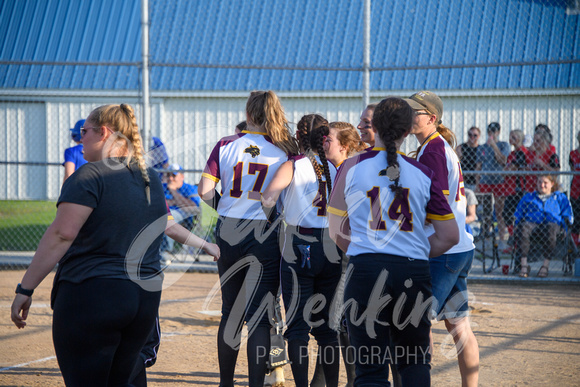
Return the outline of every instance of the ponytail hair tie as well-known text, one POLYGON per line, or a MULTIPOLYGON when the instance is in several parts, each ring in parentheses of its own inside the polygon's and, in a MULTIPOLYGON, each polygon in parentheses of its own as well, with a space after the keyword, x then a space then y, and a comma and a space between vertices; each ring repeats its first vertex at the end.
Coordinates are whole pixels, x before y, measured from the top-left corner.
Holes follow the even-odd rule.
POLYGON ((386 176, 390 179, 388 180, 393 181, 399 178, 400 176, 400 170, 398 166, 396 165, 390 165, 386 170, 386 176))

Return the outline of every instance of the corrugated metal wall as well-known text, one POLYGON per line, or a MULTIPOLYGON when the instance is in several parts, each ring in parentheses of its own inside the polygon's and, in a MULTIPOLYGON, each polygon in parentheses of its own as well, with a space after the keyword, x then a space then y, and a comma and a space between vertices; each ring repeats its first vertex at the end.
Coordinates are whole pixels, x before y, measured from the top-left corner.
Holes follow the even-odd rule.
MULTIPOLYGON (((150 0, 150 56, 152 90, 201 90, 246 91, 254 89, 269 89, 291 91, 331 91, 360 90, 362 86, 363 33, 363 0, 266 0, 259 2, 248 0, 150 0), (345 71, 312 70, 312 68, 341 69, 345 71)), ((580 87, 580 16, 566 13, 567 0, 374 0, 371 11, 371 68, 384 70, 371 73, 372 90, 551 88, 580 87)), ((0 87, 11 88, 93 89, 135 90, 139 87, 138 63, 141 55, 139 0, 2 0, 0 4, 0 61, 86 62, 75 65, 0 64, 0 87), (101 62, 123 62, 129 65, 97 65, 101 62)))
MULTIPOLYGON (((497 97, 463 97, 451 96, 443 98, 445 108, 443 122, 455 132, 459 143, 465 142, 467 129, 472 126, 480 127, 483 133, 480 143, 485 142, 485 129, 489 122, 496 121, 502 125, 501 139, 507 141, 511 129, 522 129, 527 134, 531 134, 538 123, 547 123, 554 134, 554 144, 561 160, 562 170, 568 170, 567 161, 570 150, 577 147, 575 135, 580 129, 580 96, 497 97)), ((152 135, 160 137, 165 143, 172 162, 180 163, 185 169, 203 169, 208 156, 219 138, 233 133, 235 125, 245 118, 246 97, 201 98, 158 98, 153 100, 152 119, 152 135)), ((62 163, 64 149, 75 144, 69 138, 69 129, 80 117, 86 117, 93 108, 104 103, 116 102, 104 100, 100 103, 60 98, 45 103, 23 102, 0 102, 0 128, 6 128, 0 131, 0 160, 62 163)), ((49 167, 0 165, 0 199, 56 199, 60 190, 64 168, 60 166, 49 167)), ((295 123, 306 113, 321 113, 330 121, 345 121, 357 125, 361 111, 360 98, 302 98, 281 96, 289 122, 295 123)), ((417 148, 415 137, 409 137, 403 146, 405 153, 417 148)), ((197 183, 199 175, 188 174, 188 182, 197 183)), ((136 116, 140 119, 140 110, 134 101, 127 101, 136 107, 136 116)), ((561 180, 568 186, 568 178, 561 180)))

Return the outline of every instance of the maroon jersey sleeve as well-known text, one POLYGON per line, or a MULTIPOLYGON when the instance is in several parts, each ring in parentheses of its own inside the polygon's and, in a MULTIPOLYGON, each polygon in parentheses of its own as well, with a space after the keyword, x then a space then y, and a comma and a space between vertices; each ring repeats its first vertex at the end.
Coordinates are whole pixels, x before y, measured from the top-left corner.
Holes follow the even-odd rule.
POLYGON ((443 191, 439 185, 437 180, 431 179, 430 196, 430 200, 428 201, 426 209, 427 215, 426 214, 427 219, 438 220, 443 220, 454 219, 455 217, 443 192, 443 191))
POLYGON ((209 157, 202 175, 204 177, 206 177, 217 182, 221 179, 220 175, 219 160, 219 152, 223 142, 219 141, 215 146, 209 157))
POLYGON ((429 167, 433 172, 434 178, 437 182, 439 187, 443 190, 444 194, 449 195, 449 188, 448 177, 447 162, 444 151, 445 152, 444 148, 441 152, 437 149, 429 150, 426 149, 424 153, 421 156, 419 160, 420 163, 429 167))

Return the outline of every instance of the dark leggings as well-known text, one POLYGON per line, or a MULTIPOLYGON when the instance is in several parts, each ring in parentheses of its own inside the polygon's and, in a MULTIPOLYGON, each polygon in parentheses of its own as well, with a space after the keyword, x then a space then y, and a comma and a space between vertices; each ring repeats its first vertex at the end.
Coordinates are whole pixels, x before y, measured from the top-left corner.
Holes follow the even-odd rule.
POLYGON ((217 243, 221 251, 221 256, 217 263, 221 286, 222 300, 222 316, 218 333, 218 358, 220 373, 220 387, 233 386, 234 373, 240 345, 242 326, 247 322, 249 334, 247 345, 249 387, 262 387, 267 369, 267 363, 270 345, 270 330, 273 320, 275 299, 279 289, 280 252, 278 242, 278 233, 274 230, 268 230, 265 221, 219 218, 217 225, 217 243))
POLYGON ((336 316, 331 316, 331 306, 336 294, 341 277, 342 270, 340 253, 328 233, 328 229, 318 229, 294 228, 290 225, 284 234, 283 255, 281 270, 282 294, 286 311, 286 320, 288 327, 284 335, 288 341, 288 354, 295 381, 297 387, 308 387, 308 369, 309 357, 308 350, 309 332, 315 337, 320 347, 317 362, 323 367, 326 386, 338 386, 340 357, 337 327, 334 327, 336 316), (315 312, 308 312, 316 298, 321 298, 325 304, 315 312), (302 256, 300 246, 309 246, 310 258, 308 262, 302 256))
POLYGON ((64 281, 60 282, 54 305, 53 322, 53 339, 57 358, 66 386, 126 386, 130 383, 132 373, 140 361, 140 352, 147 340, 155 321, 159 304, 161 292, 148 292, 129 280, 93 278, 77 284, 64 281))
POLYGON ((550 261, 552 257, 552 253, 555 249, 557 244, 557 236, 560 230, 560 226, 554 223, 543 224, 542 225, 524 221, 517 226, 517 236, 522 257, 527 257, 530 249, 530 242, 533 230, 539 229, 539 235, 542 241, 543 242, 547 241, 547 245, 551 251, 545 253, 544 257, 550 261))

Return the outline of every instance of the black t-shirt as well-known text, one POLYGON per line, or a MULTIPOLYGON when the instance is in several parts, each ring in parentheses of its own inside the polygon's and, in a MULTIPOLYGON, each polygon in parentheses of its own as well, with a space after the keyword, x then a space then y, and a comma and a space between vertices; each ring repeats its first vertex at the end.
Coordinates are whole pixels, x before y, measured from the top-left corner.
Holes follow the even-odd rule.
MULTIPOLYGON (((460 163, 463 171, 472 171, 476 170, 477 151, 477 147, 471 147, 466 143, 461 144, 461 149, 462 157, 460 163)), ((466 184, 471 185, 476 185, 476 180, 475 175, 471 174, 467 174, 469 175, 464 175, 464 179, 466 184)))
POLYGON ((93 277, 121 279, 129 279, 133 268, 126 269, 125 260, 129 249, 143 258, 138 270, 140 279, 155 274, 160 270, 159 249, 167 218, 167 210, 162 186, 157 174, 153 169, 149 169, 151 205, 147 203, 144 182, 137 164, 133 161, 128 167, 122 158, 110 158, 101 161, 85 164, 64 182, 57 206, 64 202, 86 206, 94 209, 81 229, 73 243, 60 262, 58 280, 78 283, 93 277), (141 236, 137 243, 131 246, 138 236, 141 236))

